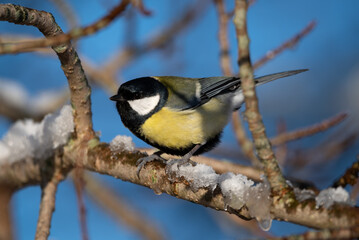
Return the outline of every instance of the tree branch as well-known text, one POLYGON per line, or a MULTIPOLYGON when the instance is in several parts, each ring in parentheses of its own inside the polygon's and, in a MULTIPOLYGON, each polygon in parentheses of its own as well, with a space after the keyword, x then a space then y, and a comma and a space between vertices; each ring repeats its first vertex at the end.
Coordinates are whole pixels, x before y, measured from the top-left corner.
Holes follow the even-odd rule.
POLYGON ((209 0, 197 0, 192 6, 188 7, 188 9, 176 20, 162 31, 147 41, 143 46, 129 47, 122 49, 117 53, 102 67, 105 72, 115 73, 119 69, 123 68, 127 64, 135 58, 143 55, 147 53, 152 50, 160 48, 164 46, 170 42, 176 35, 190 25, 194 20, 198 18, 208 5, 209 0))
POLYGON ((289 237, 270 238, 268 239, 277 240, 296 240, 300 239, 307 240, 330 240, 334 239, 338 240, 357 239, 359 236, 359 227, 357 226, 350 228, 332 229, 330 230, 328 229, 320 231, 309 231, 302 234, 287 236, 289 237))
POLYGON ((359 156, 357 156, 357 161, 354 162, 351 167, 347 169, 344 175, 334 182, 333 187, 337 187, 341 186, 344 187, 349 184, 350 185, 354 186, 357 183, 359 175, 359 156))
POLYGON ((6 239, 10 240, 14 238, 13 233, 12 219, 11 208, 11 198, 14 191, 13 189, 8 186, 0 184, 0 239, 6 239))
MULTIPOLYGON (((239 210, 227 208, 222 194, 218 186, 213 192, 204 188, 194 191, 185 179, 177 179, 171 181, 165 172, 165 165, 158 162, 147 164, 145 168, 141 171, 140 178, 137 177, 137 170, 136 161, 145 155, 139 152, 130 153, 126 152, 117 153, 111 151, 108 145, 104 143, 101 143, 90 148, 88 154, 87 161, 83 163, 84 169, 112 176, 127 181, 153 189, 157 193, 166 193, 173 196, 221 211, 226 211, 245 219, 250 219, 251 217, 246 206, 239 210)), ((359 225, 359 208, 346 205, 338 204, 333 205, 329 210, 322 207, 317 209, 315 200, 311 199, 299 203, 288 210, 283 204, 272 204, 270 211, 273 219, 287 221, 315 228, 347 228, 359 225)), ((41 183, 41 179, 39 175, 41 164, 29 164, 29 160, 21 162, 22 167, 13 167, 21 163, 17 162, 0 168, 0 184, 10 184, 13 188, 14 178, 17 188, 41 183)), ((62 168, 76 166, 77 155, 70 147, 66 147, 62 164, 62 168)))
POLYGON ((117 220, 123 223, 137 232, 142 235, 145 239, 154 240, 159 240, 164 239, 163 235, 152 221, 128 204, 119 196, 111 189, 107 187, 95 178, 88 174, 84 175, 86 183, 85 188, 86 192, 90 195, 92 199, 98 203, 110 214, 116 217, 117 220))
MULTIPOLYGON (((45 171, 41 173, 43 175, 41 184, 42 192, 40 207, 35 238, 39 240, 47 240, 50 233, 51 221, 53 212, 55 208, 55 197, 57 189, 58 184, 65 178, 67 174, 70 169, 66 168, 62 168, 61 164, 55 164, 51 167, 41 164, 42 169, 41 167, 40 171, 45 171)), ((57 151, 54 162, 61 162, 61 155, 57 151)))
MULTIPOLYGON (((200 155, 199 156, 195 156, 191 157, 191 160, 196 161, 194 162, 205 164, 212 167, 215 171, 216 173, 221 174, 229 172, 231 172, 235 174, 242 174, 255 181, 258 182, 262 181, 261 176, 263 173, 262 171, 256 168, 250 167, 252 166, 247 166, 236 163, 231 162, 222 160, 219 160, 212 158, 200 155)), ((141 148, 140 151, 143 151, 150 155, 151 154, 152 154, 157 151, 154 149, 141 148)), ((160 156, 162 156, 166 159, 171 159, 175 158, 175 156, 164 154, 160 156)))
MULTIPOLYGON (((88 84, 86 77, 82 68, 80 60, 75 50, 69 42, 60 46, 52 47, 58 56, 61 63, 61 66, 68 80, 71 96, 71 102, 74 109, 74 115, 75 131, 79 139, 91 140, 95 135, 92 126, 92 117, 90 96, 91 90, 88 84)), ((36 27, 47 37, 55 37, 63 33, 60 27, 56 23, 53 17, 50 13, 45 12, 10 4, 0 4, 0 20, 7 21, 23 25, 28 25, 36 27)))
POLYGON ((347 116, 347 114, 345 113, 341 113, 333 117, 311 126, 297 130, 290 132, 285 132, 270 139, 271 144, 277 146, 282 144, 288 142, 300 139, 326 130, 331 127, 336 125, 343 121, 347 116))
MULTIPOLYGON (((31 48, 42 47, 55 46, 69 42, 71 39, 75 39, 92 34, 105 27, 112 21, 121 13, 124 11, 130 0, 123 0, 118 6, 114 8, 110 13, 93 24, 86 27, 72 29, 69 33, 65 34, 59 29, 44 28, 55 34, 52 35, 43 33, 47 38, 38 39, 19 44, 0 44, 0 54, 17 53, 27 50, 31 48)), ((38 21, 37 23, 39 12, 35 10, 11 4, 0 4, 0 20, 4 20, 18 24, 33 25, 25 22, 31 22, 34 16, 37 19, 34 19, 37 25, 42 24, 38 21), (12 15, 16 12, 17 16, 12 15)), ((53 16, 48 13, 42 12, 43 14, 48 15, 54 22, 53 16)), ((45 22, 50 22, 48 19, 44 18, 45 22)), ((40 27, 37 28, 41 31, 40 27)))
MULTIPOLYGON (((216 7, 218 15, 219 27, 218 35, 220 50, 220 62, 222 73, 226 76, 233 76, 230 55, 228 36, 228 28, 227 28, 229 17, 225 10, 225 5, 223 0, 215 0, 216 7)), ((241 119, 237 112, 233 112, 232 117, 232 125, 238 143, 241 147, 241 149, 246 157, 251 160, 254 166, 260 166, 260 163, 253 151, 253 145, 251 141, 247 138, 241 119)))
POLYGON ((269 61, 274 58, 285 50, 289 48, 291 48, 298 44, 300 40, 312 31, 316 25, 316 21, 311 21, 306 27, 293 37, 285 42, 275 49, 267 52, 267 54, 258 60, 253 64, 253 69, 256 69, 260 67, 269 61))
POLYGON ((236 28, 238 43, 238 63, 240 67, 240 74, 245 102, 246 106, 245 117, 248 122, 250 130, 252 134, 256 151, 264 169, 265 174, 270 184, 272 193, 274 198, 279 197, 283 197, 286 205, 290 205, 295 201, 293 193, 282 174, 279 167, 268 138, 267 138, 261 116, 259 112, 258 101, 256 96, 255 87, 253 76, 253 71, 250 60, 249 47, 249 40, 247 32, 246 22, 247 4, 246 0, 236 0, 234 23, 236 28))
MULTIPOLYGON (((138 152, 132 153, 125 153, 127 152, 117 153, 111 152, 107 144, 102 143, 89 150, 88 162, 83 165, 85 169, 112 176, 120 179, 151 188, 157 193, 166 193, 173 196, 221 211, 227 211, 243 218, 251 218, 246 207, 244 207, 238 211, 230 208, 226 210, 226 204, 219 188, 213 191, 207 189, 201 188, 197 191, 195 191, 189 187, 188 182, 184 179, 177 179, 171 182, 165 172, 165 165, 161 163, 156 162, 146 165, 146 168, 141 171, 139 179, 136 175, 137 170, 136 161, 145 155, 138 152)), ((350 227, 354 226, 359 223, 359 208, 340 204, 334 205, 329 209, 322 208, 316 209, 316 205, 315 200, 311 199, 297 204, 290 212, 283 204, 275 204, 271 206, 271 213, 273 218, 279 220, 284 220, 316 228, 327 228, 350 227)), ((67 161, 74 163, 75 159, 70 151, 65 153, 67 161)))

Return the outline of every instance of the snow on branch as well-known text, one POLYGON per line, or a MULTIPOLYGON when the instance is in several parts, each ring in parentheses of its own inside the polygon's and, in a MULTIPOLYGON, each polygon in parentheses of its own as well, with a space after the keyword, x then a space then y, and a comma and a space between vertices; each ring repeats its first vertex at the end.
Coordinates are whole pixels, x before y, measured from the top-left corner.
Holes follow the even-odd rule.
POLYGON ((173 174, 177 177, 183 177, 189 182, 191 187, 196 191, 200 188, 208 188, 212 191, 219 187, 224 196, 225 210, 229 207, 238 210, 245 206, 248 208, 250 216, 254 218, 258 221, 259 225, 264 231, 268 231, 270 228, 272 220, 270 214, 270 208, 272 200, 270 197, 270 188, 268 182, 265 180, 261 183, 255 185, 253 181, 248 179, 246 176, 239 174, 234 174, 230 172, 223 174, 216 174, 212 167, 202 164, 197 164, 196 166, 188 165, 178 167, 175 163, 170 169, 173 174))
POLYGON ((57 113, 46 115, 44 119, 39 123, 32 121, 34 120, 29 119, 17 121, 8 131, 0 142, 0 163, 4 163, 6 162, 10 163, 27 158, 44 159, 52 155, 53 154, 53 150, 65 144, 70 136, 74 129, 74 126, 71 106, 66 105, 57 113))

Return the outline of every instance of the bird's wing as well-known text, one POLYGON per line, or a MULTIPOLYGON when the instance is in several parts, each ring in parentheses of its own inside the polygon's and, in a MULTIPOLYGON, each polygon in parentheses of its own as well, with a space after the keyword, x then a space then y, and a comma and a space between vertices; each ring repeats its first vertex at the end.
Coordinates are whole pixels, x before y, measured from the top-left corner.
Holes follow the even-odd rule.
MULTIPOLYGON (((200 100, 198 104, 192 107, 193 108, 200 106, 207 102, 214 97, 232 92, 238 91, 241 87, 241 81, 239 77, 212 77, 206 78, 198 79, 201 84, 201 89, 200 100)), ((294 70, 271 74, 256 78, 254 80, 256 86, 264 84, 277 79, 286 77, 300 73, 309 70, 307 69, 302 69, 298 70, 294 70)))
MULTIPOLYGON (((180 111, 185 110, 194 109, 206 103, 211 99, 219 95, 237 91, 241 86, 241 81, 239 77, 219 77, 197 78, 168 77, 167 77, 157 77, 157 79, 165 85, 169 92, 168 100, 166 106, 180 111)), ((306 71, 308 69, 304 69, 300 70, 296 70, 277 73, 255 78, 255 82, 256 86, 281 78, 286 77, 306 71)))
POLYGON ((168 101, 167 99, 166 107, 169 107, 173 109, 182 110, 194 109, 204 104, 214 97, 220 94, 230 91, 234 91, 239 87, 240 83, 239 78, 233 77, 220 77, 198 78, 188 78, 165 76, 167 77, 155 77, 166 86, 169 92, 168 101))

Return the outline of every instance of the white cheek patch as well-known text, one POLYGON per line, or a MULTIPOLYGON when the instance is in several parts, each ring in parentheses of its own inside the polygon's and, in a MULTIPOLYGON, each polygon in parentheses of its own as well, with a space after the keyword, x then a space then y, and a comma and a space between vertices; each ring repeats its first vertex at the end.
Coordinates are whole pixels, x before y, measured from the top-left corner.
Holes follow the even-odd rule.
POLYGON ((128 101, 130 107, 140 115, 145 115, 149 113, 153 110, 154 110, 157 105, 158 105, 160 99, 160 95, 158 93, 157 95, 140 99, 132 100, 128 101))
POLYGON ((244 96, 242 92, 242 91, 238 92, 235 92, 235 96, 232 99, 232 105, 233 109, 237 109, 243 104, 244 100, 244 96))

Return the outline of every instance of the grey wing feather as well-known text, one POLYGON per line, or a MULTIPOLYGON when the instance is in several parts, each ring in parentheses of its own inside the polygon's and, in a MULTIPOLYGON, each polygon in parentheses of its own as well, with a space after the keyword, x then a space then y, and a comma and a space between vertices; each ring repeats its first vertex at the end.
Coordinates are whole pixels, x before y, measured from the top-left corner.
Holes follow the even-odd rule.
MULTIPOLYGON (((204 104, 210 100, 210 99, 219 95, 224 94, 231 92, 235 92, 241 86, 241 82, 240 78, 236 77, 211 77, 207 78, 203 78, 195 79, 199 81, 201 87, 200 96, 194 96, 193 93, 189 93, 192 97, 191 98, 187 97, 183 98, 179 93, 177 97, 177 101, 181 101, 182 107, 178 110, 183 110, 194 109, 204 104)), ((287 71, 278 73, 266 75, 261 77, 255 78, 255 82, 256 86, 281 78, 286 77, 300 73, 309 70, 307 69, 302 69, 300 70, 287 71)), ((193 78, 191 81, 195 81, 193 78)), ((184 82, 183 83, 188 79, 184 80, 183 78, 184 82)), ((188 91, 186 94, 188 96, 188 91)))
POLYGON ((296 70, 288 71, 272 74, 271 74, 256 78, 255 79, 256 86, 261 85, 266 83, 280 78, 287 77, 293 75, 295 75, 302 72, 308 71, 308 69, 299 69, 301 70, 296 70))
POLYGON ((214 77, 214 78, 207 78, 199 79, 200 82, 202 87, 201 92, 201 98, 211 98, 221 93, 225 90, 231 89, 236 90, 233 88, 238 88, 240 84, 240 79, 237 77, 214 77), (210 79, 213 81, 213 79, 216 79, 216 81, 210 85, 208 84, 209 80, 210 79))
POLYGON ((201 88, 200 95, 198 99, 197 103, 182 110, 193 109, 194 109, 204 104, 214 97, 224 93, 225 92, 229 91, 233 91, 239 87, 240 85, 240 79, 237 77, 211 77, 207 78, 201 78, 197 80, 199 81, 201 88))

